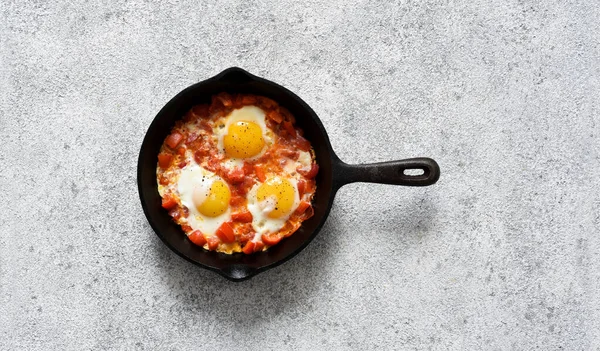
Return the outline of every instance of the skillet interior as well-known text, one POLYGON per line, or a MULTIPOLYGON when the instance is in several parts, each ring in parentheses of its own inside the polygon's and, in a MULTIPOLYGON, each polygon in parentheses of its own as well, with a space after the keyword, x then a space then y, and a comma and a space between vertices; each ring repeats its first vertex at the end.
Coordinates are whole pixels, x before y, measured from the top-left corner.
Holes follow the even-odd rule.
POLYGON ((215 271, 234 281, 244 280, 262 271, 282 263, 302 250, 314 237, 319 231, 328 215, 336 188, 333 183, 333 169, 338 158, 334 155, 324 127, 315 113, 306 103, 290 91, 277 84, 252 75, 241 69, 233 67, 212 78, 194 85, 184 90, 167 103, 155 118, 148 130, 142 145, 138 162, 138 187, 141 203, 147 218, 153 229, 166 245, 179 255, 196 264, 215 271), (156 173, 157 157, 161 145, 175 123, 195 104, 210 103, 210 96, 224 91, 231 93, 250 93, 269 97, 288 109, 296 118, 298 126, 304 130, 306 138, 312 143, 320 169, 316 178, 317 189, 313 202, 315 215, 303 223, 299 230, 267 251, 250 255, 240 253, 229 255, 205 250, 191 243, 180 228, 161 207, 161 199, 157 189, 156 173))

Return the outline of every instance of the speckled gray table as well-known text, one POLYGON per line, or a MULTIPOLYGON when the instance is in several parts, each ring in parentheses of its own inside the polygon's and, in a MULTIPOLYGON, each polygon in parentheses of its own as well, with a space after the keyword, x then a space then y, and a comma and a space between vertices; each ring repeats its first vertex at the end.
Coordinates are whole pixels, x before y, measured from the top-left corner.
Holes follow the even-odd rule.
POLYGON ((276 350, 465 349, 579 350, 600 348, 600 63, 600 6, 593 1, 425 1, 367 2, 318 1, 252 3, 244 1, 171 3, 135 1, 105 3, 58 1, 3 1, 0 5, 0 193, 0 350, 163 349, 276 350), (362 184, 347 185, 338 193, 331 215, 319 236, 294 260, 243 283, 233 283, 182 260, 163 245, 149 227, 138 201, 135 173, 138 150, 147 127, 159 109, 180 89, 234 65, 285 85, 309 103, 323 120, 335 149, 346 162, 359 163, 428 155, 439 162, 443 174, 438 184, 424 189, 362 184))

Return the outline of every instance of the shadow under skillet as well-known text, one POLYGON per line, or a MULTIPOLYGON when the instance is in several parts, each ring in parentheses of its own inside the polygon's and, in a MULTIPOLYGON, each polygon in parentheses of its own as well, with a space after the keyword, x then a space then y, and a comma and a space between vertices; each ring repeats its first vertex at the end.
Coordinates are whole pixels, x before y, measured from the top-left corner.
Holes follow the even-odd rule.
POLYGON ((177 302, 173 307, 173 313, 211 316, 224 323, 247 327, 261 324, 283 313, 289 313, 292 319, 303 309, 311 309, 310 299, 321 295, 320 291, 330 289, 330 280, 335 278, 331 262, 334 258, 339 244, 339 238, 344 234, 339 229, 340 214, 334 207, 322 230, 322 234, 315 239, 313 243, 295 257, 283 264, 246 281, 240 282, 233 282, 225 279, 217 273, 203 269, 179 257, 161 242, 148 227, 148 234, 156 247, 152 252, 156 255, 155 259, 161 261, 157 266, 162 272, 171 291, 177 302))

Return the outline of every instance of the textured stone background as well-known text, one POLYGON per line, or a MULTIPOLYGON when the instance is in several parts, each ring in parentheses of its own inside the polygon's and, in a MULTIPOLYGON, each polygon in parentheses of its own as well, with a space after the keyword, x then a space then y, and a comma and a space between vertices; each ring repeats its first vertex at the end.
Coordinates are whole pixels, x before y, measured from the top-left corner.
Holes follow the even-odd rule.
POLYGON ((90 2, 54 1, 3 1, 0 5, 0 154, 1 226, 0 249, 0 349, 215 349, 229 350, 282 349, 392 349, 579 350, 600 348, 600 42, 600 7, 595 1, 410 1, 382 2, 304 1, 300 2, 190 1, 181 3, 134 1, 90 2), (145 132, 158 110, 181 89, 235 65, 285 85, 308 102, 323 120, 335 149, 346 162, 359 163, 428 155, 439 162, 443 174, 438 184, 424 189, 362 184, 348 185, 339 192, 329 219, 319 237, 292 261, 243 283, 233 283, 184 261, 167 249, 150 229, 139 204, 135 180, 137 155, 145 132))

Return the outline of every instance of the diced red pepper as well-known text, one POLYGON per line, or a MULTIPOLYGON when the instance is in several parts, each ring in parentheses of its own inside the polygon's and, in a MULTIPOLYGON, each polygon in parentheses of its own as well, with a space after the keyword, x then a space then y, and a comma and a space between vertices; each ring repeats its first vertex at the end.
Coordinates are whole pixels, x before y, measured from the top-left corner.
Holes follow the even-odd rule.
POLYGON ((235 237, 234 232, 230 224, 230 222, 225 222, 217 229, 216 234, 221 240, 223 242, 227 243, 231 243, 235 241, 235 237))
POLYGON ((237 229, 239 234, 239 236, 238 240, 241 244, 245 244, 247 242, 252 240, 255 236, 255 232, 254 232, 251 224, 250 223, 246 223, 246 224, 239 225, 237 229))
POLYGON ((306 188, 306 182, 304 179, 300 179, 297 184, 298 194, 299 192, 299 197, 302 197, 305 192, 306 188))
POLYGON ((209 133, 213 133, 211 132, 213 131, 211 125, 204 119, 203 119, 198 122, 198 127, 203 130, 209 133))
POLYGON ((209 117, 209 105, 207 104, 203 104, 201 105, 197 105, 192 108, 192 112, 197 116, 201 118, 205 118, 209 117))
POLYGON ((281 236, 277 234, 263 234, 261 237, 264 244, 271 246, 275 245, 281 241, 281 236))
POLYGON ((279 124, 283 121, 283 117, 278 111, 274 110, 272 110, 267 114, 267 118, 273 121, 278 124, 279 124))
POLYGON ((192 231, 192 227, 188 225, 185 225, 185 224, 181 226, 183 231, 186 233, 188 233, 192 231))
POLYGON ((249 211, 245 210, 244 211, 235 213, 232 214, 232 220, 236 222, 245 223, 253 222, 252 221, 253 217, 251 213, 249 211))
POLYGON ((181 216, 181 211, 176 207, 175 207, 170 210, 169 210, 168 214, 174 219, 176 220, 180 218, 181 216))
POLYGON ((286 121, 282 124, 284 128, 290 135, 291 136, 295 138, 297 134, 295 129, 291 122, 290 121, 286 121))
POLYGON ((254 171, 257 177, 260 182, 265 182, 266 178, 265 172, 264 171, 261 165, 255 165, 254 167, 254 171))
POLYGON ((198 134, 196 133, 190 133, 187 138, 186 141, 187 144, 189 144, 193 142, 198 139, 198 134))
POLYGON ((246 175, 250 175, 253 171, 254 169, 254 165, 250 163, 246 162, 244 162, 242 169, 244 174, 246 175))
POLYGON ((303 219, 305 220, 312 217, 314 214, 314 209, 312 205, 305 210, 304 217, 303 219))
POLYGON ((173 197, 169 195, 164 195, 166 196, 162 198, 162 207, 168 210, 169 210, 177 206, 177 202, 173 197))
POLYGON ((167 185, 169 182, 169 178, 162 175, 160 175, 159 178, 159 183, 162 185, 167 185))
POLYGON ((175 149, 179 144, 182 141, 183 137, 180 133, 176 132, 175 132, 171 134, 166 138, 165 142, 169 148, 170 147, 171 149, 175 149))
POLYGON ((305 212, 306 210, 310 205, 311 204, 305 201, 302 201, 298 206, 296 210, 295 211, 296 214, 301 214, 305 212))
POLYGON ((263 242, 257 241, 259 242, 255 242, 254 251, 254 252, 258 252, 263 250, 264 246, 263 242))
POLYGON ((287 149, 282 149, 280 150, 279 151, 279 155, 286 157, 287 157, 293 160, 297 160, 300 154, 298 151, 291 150, 287 149))
POLYGON ((264 107, 268 109, 273 108, 277 106, 277 103, 273 100, 265 97, 261 97, 261 103, 264 107))
POLYGON ((223 92, 224 93, 219 93, 216 97, 217 100, 221 102, 223 106, 228 107, 232 106, 233 104, 232 96, 227 93, 223 92))
POLYGON ((219 238, 216 236, 212 236, 207 239, 208 247, 209 250, 216 250, 220 242, 219 238))
POLYGON ((242 95, 242 99, 241 100, 242 104, 246 105, 255 104, 257 100, 255 96, 253 95, 242 95))
POLYGON ((230 198, 230 206, 238 206, 244 204, 245 199, 247 199, 243 196, 237 195, 232 195, 230 198))
POLYGON ((231 184, 237 184, 243 182, 245 176, 244 172, 242 168, 234 168, 227 173, 227 178, 231 184))
POLYGON ((203 234, 198 230, 194 230, 188 237, 188 239, 194 243, 194 244, 202 247, 203 246, 207 243, 207 241, 203 234))
POLYGON ((297 172, 307 178, 310 179, 314 178, 317 174, 319 169, 319 166, 315 163, 314 162, 309 170, 308 168, 308 170, 302 167, 297 168, 297 172))
POLYGON ((254 242, 250 241, 249 240, 243 248, 242 251, 246 254, 250 254, 254 252, 255 244, 254 242))
POLYGON ((303 137, 304 136, 296 135, 296 138, 294 139, 294 143, 297 148, 303 151, 309 151, 311 147, 310 142, 303 137))
POLYGON ((245 195, 252 187, 255 183, 255 181, 252 177, 248 176, 245 176, 244 181, 240 184, 237 185, 237 192, 241 195, 245 195))
POLYGON ((158 154, 158 161, 159 167, 163 168, 164 169, 168 168, 170 164, 173 157, 173 155, 168 153, 163 153, 165 152, 158 154))

